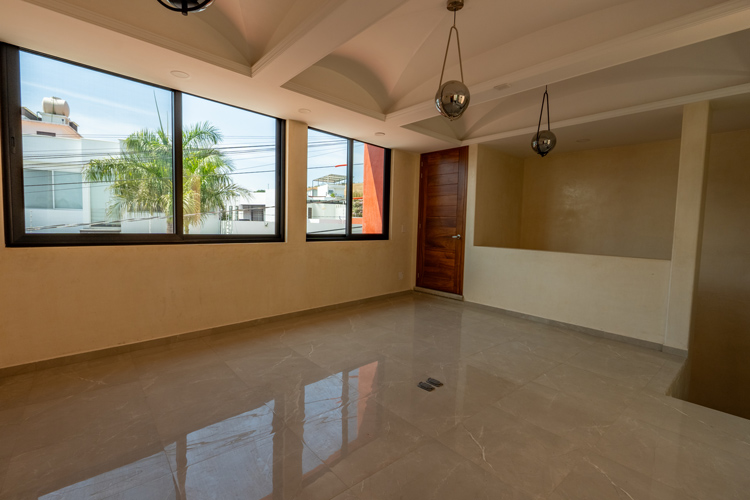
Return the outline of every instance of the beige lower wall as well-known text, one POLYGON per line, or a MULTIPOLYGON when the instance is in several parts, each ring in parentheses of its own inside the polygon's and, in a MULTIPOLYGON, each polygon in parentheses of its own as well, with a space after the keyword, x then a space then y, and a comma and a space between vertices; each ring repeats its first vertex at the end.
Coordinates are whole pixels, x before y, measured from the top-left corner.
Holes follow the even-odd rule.
POLYGON ((53 248, 0 248, 0 368, 204 329, 412 289, 414 285, 414 261, 418 155, 394 151, 392 173, 391 240, 385 241, 341 242, 305 242, 306 125, 291 121, 288 126, 287 199, 288 234, 287 243, 53 248))
POLYGON ((670 261, 663 260, 631 258, 478 246, 474 244, 474 223, 479 205, 477 201, 477 146, 471 146, 469 160, 467 219, 467 233, 464 276, 464 298, 468 301, 590 328, 638 339, 663 344, 670 270, 670 261))
POLYGON ((671 259, 680 147, 680 141, 676 140, 577 152, 551 154, 543 158, 535 157, 524 160, 523 199, 520 248, 537 250, 658 259, 671 259))
POLYGON ((504 309, 660 344, 663 342, 670 267, 669 261, 483 247, 473 247, 467 252, 464 285, 465 300, 504 309))

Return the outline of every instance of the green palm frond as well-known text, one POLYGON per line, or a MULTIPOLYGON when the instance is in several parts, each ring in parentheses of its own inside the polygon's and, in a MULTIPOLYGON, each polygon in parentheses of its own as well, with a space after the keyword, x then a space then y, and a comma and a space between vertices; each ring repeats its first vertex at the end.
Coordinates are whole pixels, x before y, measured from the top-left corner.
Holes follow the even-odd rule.
MULTIPOLYGON (((122 142, 120 155, 104 159, 92 160, 84 169, 85 180, 92 182, 106 182, 113 199, 107 209, 108 218, 121 219, 127 214, 166 214, 170 225, 173 214, 172 157, 172 138, 161 126, 158 131, 141 130, 132 134, 122 142)), ((183 191, 184 231, 202 224, 210 212, 217 212, 240 197, 251 198, 251 192, 232 182, 230 174, 235 170, 233 164, 217 146, 224 139, 219 130, 208 122, 201 122, 186 128, 183 132, 183 191)))

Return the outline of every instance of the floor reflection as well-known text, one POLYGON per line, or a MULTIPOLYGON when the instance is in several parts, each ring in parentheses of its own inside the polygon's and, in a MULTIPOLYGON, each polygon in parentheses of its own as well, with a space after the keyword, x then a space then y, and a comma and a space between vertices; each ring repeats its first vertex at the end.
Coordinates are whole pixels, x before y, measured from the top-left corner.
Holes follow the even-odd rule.
MULTIPOLYGON (((342 374, 341 393, 340 403, 335 411, 325 414, 323 418, 316 420, 306 420, 304 424, 303 439, 313 449, 314 453, 328 465, 332 467, 351 453, 376 437, 376 433, 367 431, 368 427, 377 428, 380 408, 372 399, 358 396, 371 392, 378 374, 379 363, 376 361, 342 374), (320 439, 320 435, 324 435, 326 439, 320 439)), ((308 388, 310 401, 316 398, 316 384, 311 384, 308 388)))
MULTIPOLYGON (((329 491, 331 495, 345 487, 329 470, 350 454, 378 437, 377 432, 366 432, 378 426, 379 408, 371 399, 359 397, 371 392, 379 373, 379 361, 374 361, 360 367, 296 386, 289 387, 275 398, 258 404, 254 408, 197 429, 169 433, 180 436, 164 446, 164 453, 150 456, 92 477, 43 496, 46 500, 81 496, 102 498, 118 494, 118 488, 128 488, 128 477, 142 485, 150 480, 143 475, 152 474, 155 481, 167 470, 174 470, 172 491, 164 498, 221 498, 242 492, 242 498, 252 499, 291 498, 308 489, 329 491), (153 467, 165 454, 169 469, 153 467), (301 435, 294 434, 291 429, 295 422, 302 425, 301 435)), ((180 421, 180 425, 189 425, 189 417, 180 421)))
POLYGON ((378 373, 378 361, 362 367, 296 387, 254 409, 186 434, 165 448, 170 463, 176 471, 175 478, 182 498, 203 498, 211 491, 243 492, 243 498, 262 499, 295 497, 304 490, 322 488, 327 490, 344 489, 329 469, 351 452, 378 436, 361 431, 373 420, 379 418, 375 406, 360 399, 358 388, 371 386, 378 373), (281 416, 302 424, 302 436, 295 435, 281 416), (313 417, 327 415, 323 430, 313 417), (323 440, 317 439, 322 433, 327 437, 323 440))

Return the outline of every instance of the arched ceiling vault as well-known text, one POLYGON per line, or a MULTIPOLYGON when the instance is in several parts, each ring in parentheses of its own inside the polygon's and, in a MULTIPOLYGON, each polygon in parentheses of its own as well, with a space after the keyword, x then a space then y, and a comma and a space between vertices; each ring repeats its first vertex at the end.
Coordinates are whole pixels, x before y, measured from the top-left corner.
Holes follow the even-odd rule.
MULTIPOLYGON (((622 117, 668 109, 701 99, 728 99, 750 91, 750 0, 528 0, 524 1, 468 0, 457 16, 463 55, 465 80, 472 93, 472 105, 461 119, 451 123, 436 115, 433 102, 452 16, 442 0, 217 0, 206 11, 185 17, 166 10, 155 0, 104 2, 97 0, 5 0, 0 28, 3 41, 285 118, 300 119, 299 107, 314 110, 303 118, 314 126, 372 142, 374 131, 385 132, 380 144, 415 151, 426 151, 462 144, 487 143, 501 148, 535 128, 544 85, 550 85, 553 127, 577 127, 603 120, 626 127, 638 121, 622 117), (189 81, 173 81, 167 74, 175 68, 192 74, 189 81)), ((445 76, 458 79, 457 56, 452 45, 445 76)), ((666 124, 672 115, 664 111, 666 124)))

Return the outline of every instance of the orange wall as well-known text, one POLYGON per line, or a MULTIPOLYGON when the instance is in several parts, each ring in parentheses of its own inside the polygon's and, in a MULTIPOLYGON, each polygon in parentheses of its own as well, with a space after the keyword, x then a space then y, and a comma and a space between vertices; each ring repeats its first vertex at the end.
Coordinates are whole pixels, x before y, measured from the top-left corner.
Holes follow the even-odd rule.
POLYGON ((363 233, 368 234, 382 234, 383 226, 384 171, 385 159, 385 151, 381 148, 365 144, 364 151, 364 179, 363 198, 363 233))

